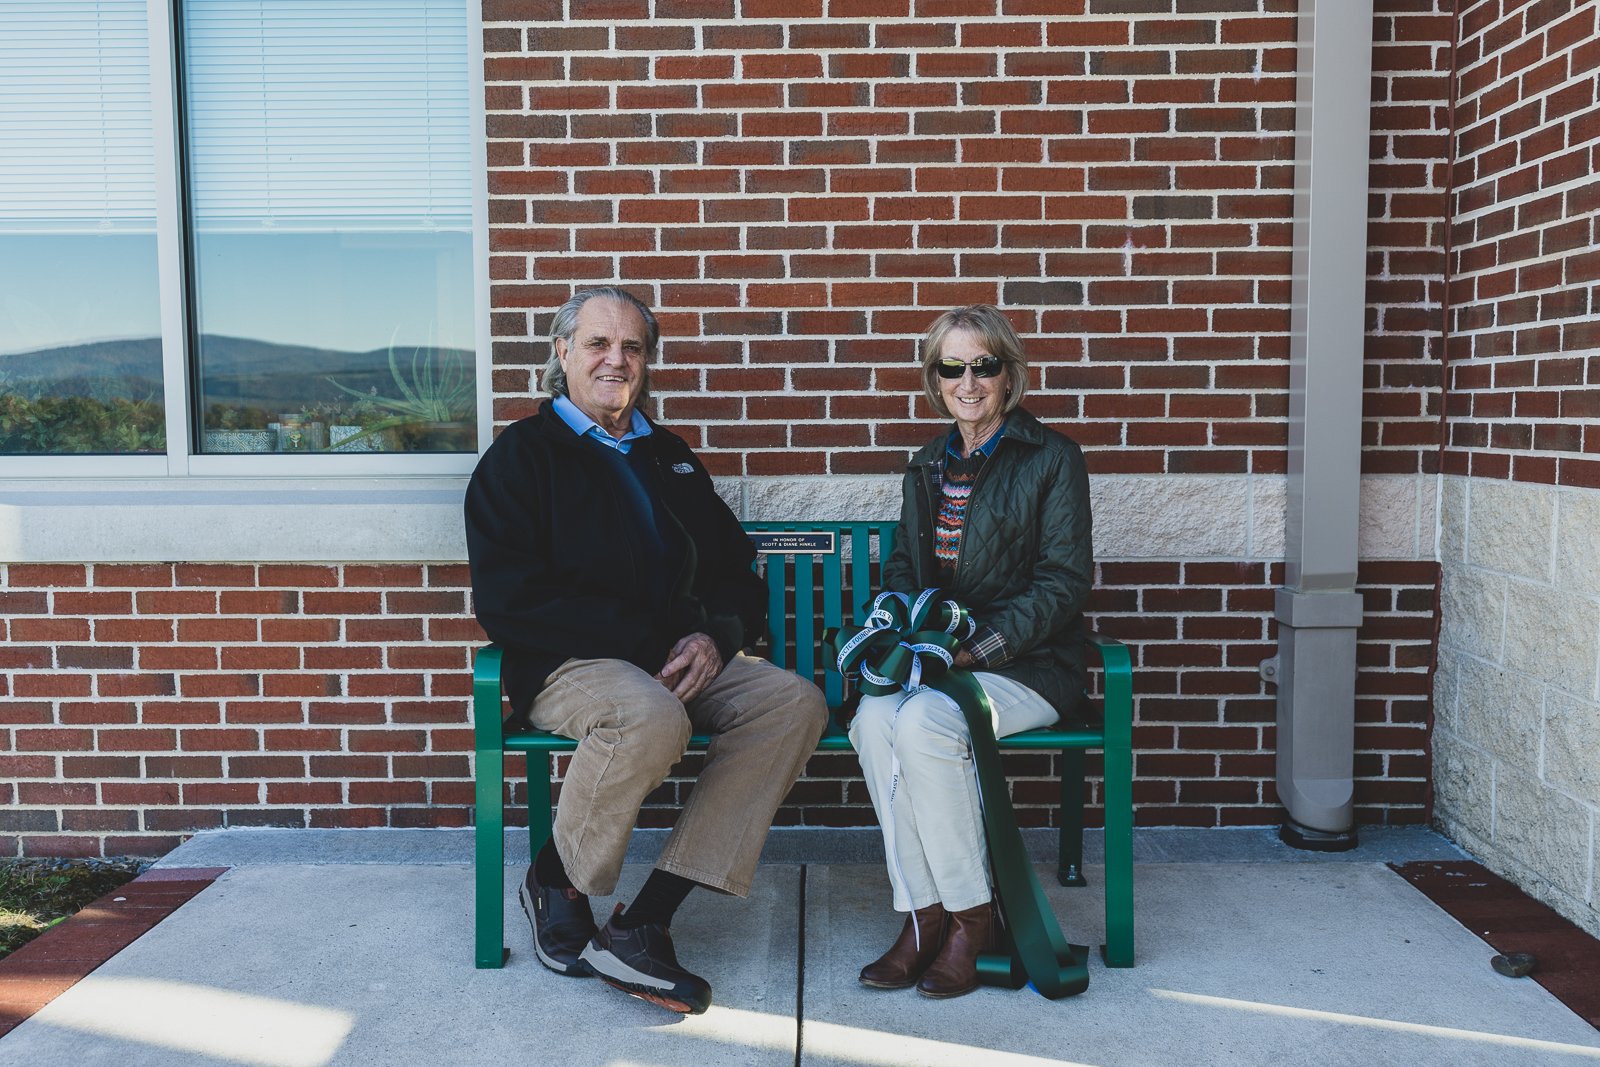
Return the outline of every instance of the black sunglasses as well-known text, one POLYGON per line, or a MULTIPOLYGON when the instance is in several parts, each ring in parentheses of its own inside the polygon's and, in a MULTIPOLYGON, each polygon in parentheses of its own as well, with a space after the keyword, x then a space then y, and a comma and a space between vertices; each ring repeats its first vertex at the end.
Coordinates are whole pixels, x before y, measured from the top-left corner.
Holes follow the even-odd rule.
POLYGON ((951 358, 942 358, 936 362, 936 366, 939 377, 946 379, 958 379, 964 376, 966 370, 970 367, 975 378, 987 378, 999 376, 1002 366, 1002 359, 994 356, 986 356, 969 363, 951 358))

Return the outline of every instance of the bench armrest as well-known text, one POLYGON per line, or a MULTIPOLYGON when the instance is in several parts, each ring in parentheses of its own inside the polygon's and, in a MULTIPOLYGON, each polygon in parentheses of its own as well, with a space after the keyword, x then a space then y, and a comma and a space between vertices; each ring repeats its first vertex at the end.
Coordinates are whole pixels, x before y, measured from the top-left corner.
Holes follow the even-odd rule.
POLYGON ((487 749, 500 750, 503 740, 503 732, 501 716, 501 676, 503 649, 495 644, 477 650, 473 664, 473 717, 476 749, 481 752, 487 749))
POLYGON ((1091 631, 1085 634, 1089 648, 1100 658, 1103 670, 1104 724, 1108 746, 1112 744, 1114 737, 1126 747, 1131 746, 1132 688, 1131 654, 1127 645, 1113 638, 1091 631))
POLYGON ((1107 671, 1131 676, 1131 662, 1127 646, 1123 642, 1094 631, 1087 631, 1085 637, 1092 650, 1101 657, 1102 664, 1107 671))

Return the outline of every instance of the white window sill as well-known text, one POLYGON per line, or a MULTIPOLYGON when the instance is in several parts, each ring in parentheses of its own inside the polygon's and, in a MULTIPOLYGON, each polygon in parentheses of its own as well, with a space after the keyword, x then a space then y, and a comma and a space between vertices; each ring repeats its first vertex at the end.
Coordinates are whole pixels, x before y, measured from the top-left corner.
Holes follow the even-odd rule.
POLYGON ((0 480, 0 562, 303 562, 464 561, 466 556, 462 509, 467 476, 400 478, 244 478, 0 480))

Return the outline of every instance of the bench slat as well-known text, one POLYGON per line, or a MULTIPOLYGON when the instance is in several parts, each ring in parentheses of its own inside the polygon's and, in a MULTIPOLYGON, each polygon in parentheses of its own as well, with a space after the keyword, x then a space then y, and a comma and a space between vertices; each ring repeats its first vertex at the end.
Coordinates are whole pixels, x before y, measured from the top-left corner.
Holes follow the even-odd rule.
POLYGON ((768 649, 768 659, 778 667, 786 667, 786 637, 785 574, 784 557, 767 556, 767 577, 769 592, 768 649))
MULTIPOLYGON (((842 626, 841 611, 841 567, 842 545, 836 545, 836 552, 822 557, 823 585, 823 623, 824 629, 842 626)), ((844 697, 842 676, 826 661, 823 665, 824 671, 824 691, 827 703, 832 708, 842 703, 844 697)))
POLYGON ((862 605, 869 599, 870 551, 870 528, 864 524, 854 524, 848 528, 851 544, 850 595, 849 599, 851 624, 864 625, 865 613, 862 605))
POLYGON ((814 556, 808 553, 795 555, 794 583, 795 609, 793 617, 795 628, 795 674, 809 681, 814 681, 815 675, 814 592, 815 587, 814 556))

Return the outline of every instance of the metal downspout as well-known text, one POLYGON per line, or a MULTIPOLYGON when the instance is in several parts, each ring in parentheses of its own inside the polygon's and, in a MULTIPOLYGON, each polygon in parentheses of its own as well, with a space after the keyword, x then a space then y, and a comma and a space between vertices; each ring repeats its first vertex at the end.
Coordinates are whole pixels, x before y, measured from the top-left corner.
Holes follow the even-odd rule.
POLYGON ((1275 592, 1279 655, 1262 665, 1263 676, 1277 683, 1277 792, 1289 815, 1279 836, 1296 847, 1338 852, 1357 846, 1353 810, 1353 766, 1357 631, 1362 619, 1362 598, 1355 593, 1358 548, 1373 0, 1302 0, 1299 15, 1293 267, 1291 306, 1286 585, 1275 592))

